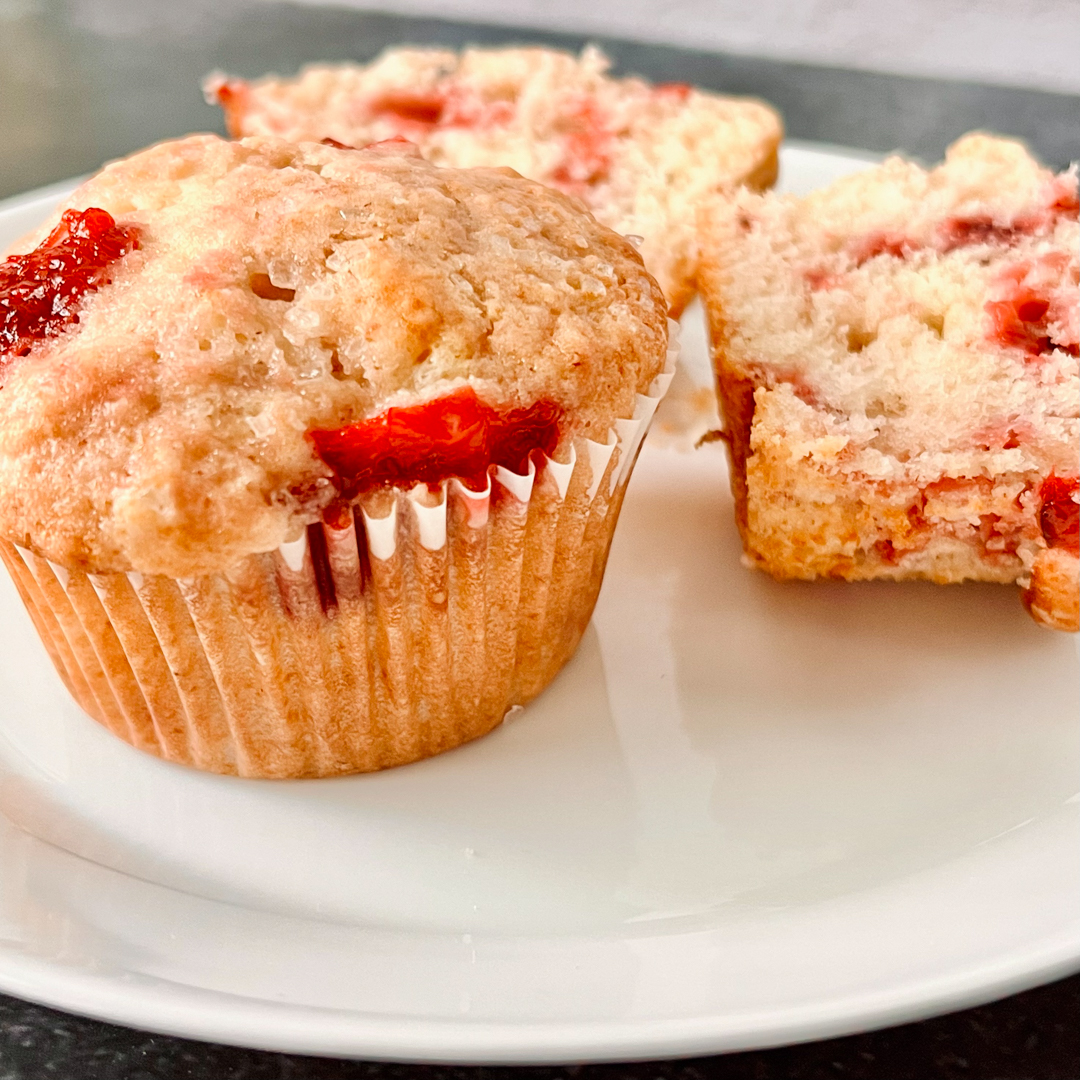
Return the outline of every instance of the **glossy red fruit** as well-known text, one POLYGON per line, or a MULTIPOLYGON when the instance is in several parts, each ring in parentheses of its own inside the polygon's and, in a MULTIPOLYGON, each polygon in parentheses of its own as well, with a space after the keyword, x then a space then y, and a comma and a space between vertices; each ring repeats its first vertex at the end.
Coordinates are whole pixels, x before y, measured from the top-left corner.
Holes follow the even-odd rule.
POLYGON ((501 410, 482 402, 471 388, 467 387, 417 406, 390 409, 375 418, 332 431, 313 431, 310 435, 320 456, 336 473, 344 489, 353 494, 384 485, 408 487, 419 483, 436 484, 455 476, 475 487, 484 487, 488 468, 498 464, 520 474, 525 472, 532 452, 552 453, 558 442, 562 411, 554 402, 540 401, 522 409, 501 410))
POLYGON ((368 108, 374 114, 388 114, 400 120, 417 124, 432 125, 438 124, 443 115, 445 100, 443 96, 437 93, 420 93, 405 91, 389 90, 368 102, 368 108))
POLYGON ((985 307, 992 320, 994 336, 1001 345, 1019 348, 1031 356, 1038 356, 1051 351, 1053 347, 1046 320, 1049 307, 1048 300, 1030 288, 1019 287, 1014 296, 1006 300, 988 302, 985 307))
POLYGON ((1066 548, 1074 552, 1080 552, 1080 505, 1076 500, 1080 480, 1076 477, 1060 477, 1052 475, 1044 479, 1039 492, 1041 501, 1039 520, 1041 531, 1049 546, 1066 548))
POLYGON ((90 208, 82 211, 66 210, 59 224, 39 246, 29 253, 10 257, 0 264, 0 371, 16 357, 26 356, 39 340, 57 336, 78 320, 78 309, 84 296, 109 281, 108 270, 112 263, 138 246, 138 230, 133 226, 119 226, 105 210, 90 208))

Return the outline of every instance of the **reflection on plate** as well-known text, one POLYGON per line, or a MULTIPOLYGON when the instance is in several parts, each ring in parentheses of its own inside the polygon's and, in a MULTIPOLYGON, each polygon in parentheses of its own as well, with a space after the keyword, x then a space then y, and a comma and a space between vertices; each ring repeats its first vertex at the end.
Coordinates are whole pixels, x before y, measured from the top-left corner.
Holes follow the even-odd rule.
MULTIPOLYGON (((378 775, 313 782, 249 782, 195 773, 139 755, 82 716, 56 680, 9 582, 0 582, 0 989, 67 1008, 162 1031, 271 1048, 417 1060, 534 1062, 688 1054, 818 1037, 927 1014, 1011 991, 1080 966, 1080 745, 1077 641, 1033 626, 1010 588, 780 584, 741 568, 721 446, 689 452, 693 424, 709 426, 704 335, 697 308, 686 315, 686 405, 645 448, 627 498, 597 613, 579 653, 547 693, 488 738, 437 759, 378 775)), ((859 158, 803 147, 784 150, 785 184, 803 188, 864 164, 859 158)), ((0 245, 36 224, 57 196, 0 206, 0 245)))

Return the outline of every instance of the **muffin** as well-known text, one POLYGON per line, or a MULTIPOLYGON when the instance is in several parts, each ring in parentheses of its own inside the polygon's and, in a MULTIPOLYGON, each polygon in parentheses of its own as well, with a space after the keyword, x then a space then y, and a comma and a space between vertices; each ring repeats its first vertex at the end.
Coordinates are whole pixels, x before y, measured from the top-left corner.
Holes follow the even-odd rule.
POLYGON ((575 650, 592 611, 630 468, 671 369, 665 302, 633 247, 565 197, 503 170, 438 169, 401 142, 360 151, 256 137, 238 142, 195 136, 155 147, 108 167, 73 194, 64 208, 0 268, 0 549, 60 675, 84 710, 129 743, 174 762, 254 777, 322 776, 379 769, 429 756, 483 734, 542 690, 575 650))
POLYGON ((577 56, 545 48, 466 49, 459 53, 438 49, 393 48, 368 65, 313 65, 291 81, 268 77, 251 83, 216 75, 206 82, 207 98, 222 104, 230 132, 235 136, 270 135, 297 140, 329 138, 356 147, 397 136, 412 140, 433 163, 457 167, 509 166, 528 177, 582 199, 599 220, 624 235, 637 235, 647 269, 657 278, 676 318, 694 293, 697 259, 694 215, 701 200, 714 191, 742 183, 761 189, 775 182, 782 125, 776 112, 763 103, 705 92, 681 83, 652 85, 639 78, 613 78, 606 73, 610 62, 594 47, 577 56))
POLYGON ((1078 203, 1076 170, 1057 176, 1042 167, 1017 143, 976 133, 954 144, 941 167, 928 171, 899 157, 803 198, 743 195, 704 214, 702 289, 708 308, 719 393, 730 447, 738 521, 748 562, 780 578, 926 578, 943 584, 967 579, 1020 584, 1030 613, 1044 626, 1078 629, 1078 466, 1080 462, 1080 365, 1078 361, 1078 203))

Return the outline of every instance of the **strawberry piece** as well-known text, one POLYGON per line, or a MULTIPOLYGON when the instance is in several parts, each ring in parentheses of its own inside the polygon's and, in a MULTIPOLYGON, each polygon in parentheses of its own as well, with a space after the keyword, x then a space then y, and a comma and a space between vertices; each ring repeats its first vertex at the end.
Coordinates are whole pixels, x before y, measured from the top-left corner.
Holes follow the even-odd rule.
POLYGON ((1076 477, 1061 477, 1051 474, 1042 483, 1039 493, 1041 502, 1039 514, 1041 532, 1051 547, 1061 547, 1080 554, 1080 504, 1076 500, 1080 480, 1076 477))
POLYGON ((12 256, 0 263, 0 378, 4 368, 13 358, 27 356, 38 341, 57 336, 78 320, 78 310, 83 297, 109 281, 108 268, 112 263, 138 246, 138 230, 133 226, 118 226, 109 213, 97 207, 81 211, 65 210, 59 224, 35 250, 26 254, 12 256))
POLYGON ((467 387, 417 406, 390 409, 376 417, 339 429, 309 433, 321 458, 334 470, 344 490, 354 494, 384 485, 410 487, 416 484, 436 484, 455 476, 475 487, 484 488, 489 467, 500 465, 520 474, 527 470, 529 458, 534 452, 552 453, 558 442, 562 409, 551 401, 540 401, 524 408, 500 410, 481 401, 472 389, 467 387))

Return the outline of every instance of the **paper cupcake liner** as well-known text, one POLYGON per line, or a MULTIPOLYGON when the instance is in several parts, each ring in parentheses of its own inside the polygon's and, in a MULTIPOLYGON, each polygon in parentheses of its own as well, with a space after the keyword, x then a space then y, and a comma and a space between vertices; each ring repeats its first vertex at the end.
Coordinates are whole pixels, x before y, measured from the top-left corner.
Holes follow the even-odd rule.
POLYGON ((270 553, 248 557, 223 573, 187 579, 119 573, 88 574, 66 570, 8 541, 0 541, 2 554, 57 671, 80 706, 120 738, 162 758, 216 772, 258 777, 314 777, 380 769, 431 756, 484 734, 542 690, 574 652, 592 613, 626 485, 649 422, 672 377, 678 348, 675 327, 666 367, 629 418, 617 420, 605 443, 579 439, 564 463, 547 458, 521 475, 495 467, 483 492, 450 480, 434 496, 425 488, 387 492, 359 501, 346 522, 310 525, 301 538, 270 553))

